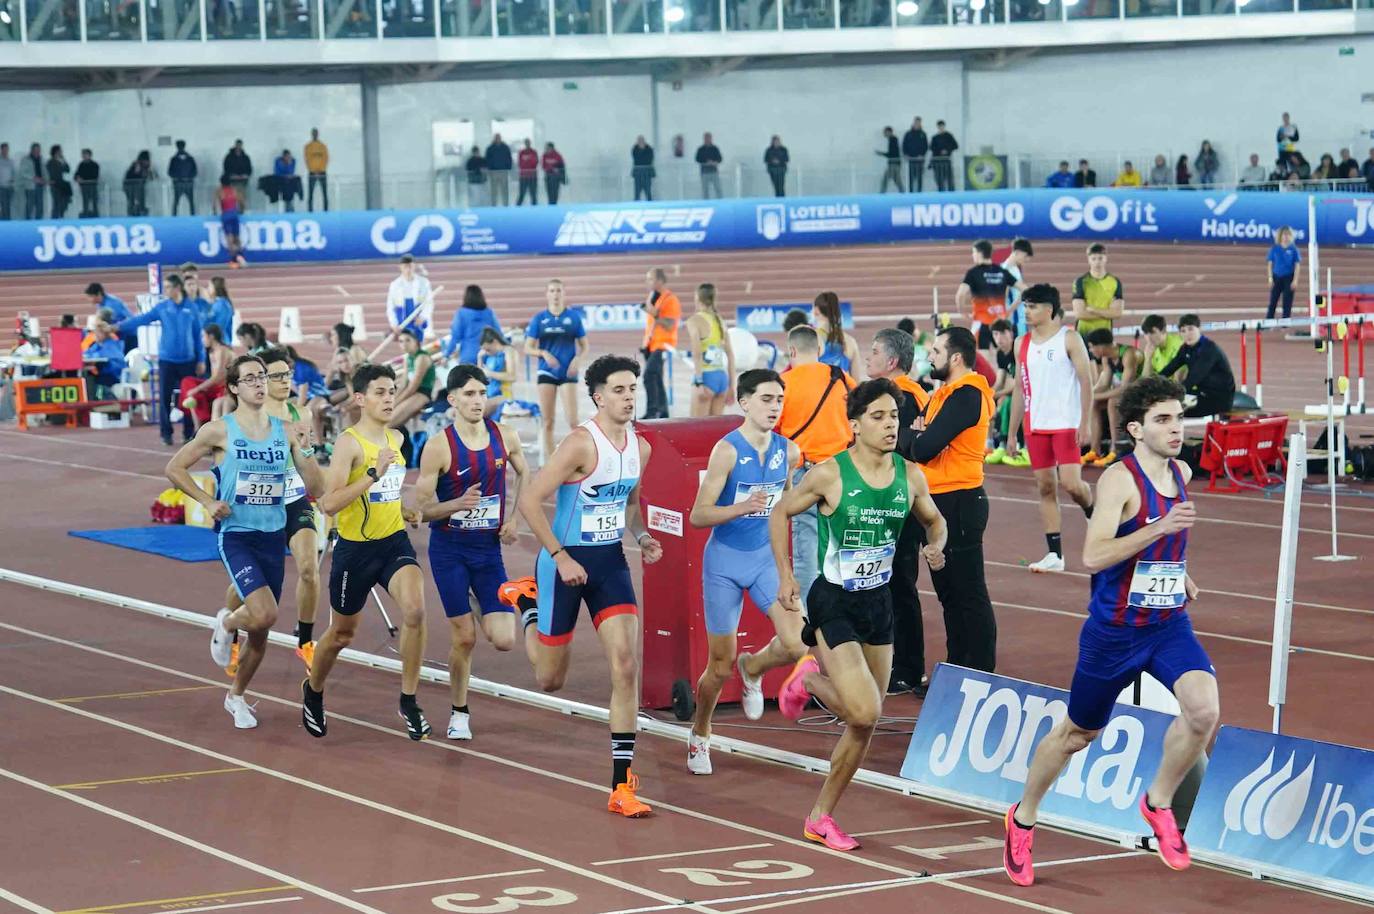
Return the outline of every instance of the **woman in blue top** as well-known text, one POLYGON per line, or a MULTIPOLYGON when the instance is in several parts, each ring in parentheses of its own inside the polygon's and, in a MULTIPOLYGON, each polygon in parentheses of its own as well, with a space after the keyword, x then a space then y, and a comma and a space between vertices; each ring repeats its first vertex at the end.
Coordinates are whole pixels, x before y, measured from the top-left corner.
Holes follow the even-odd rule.
POLYGON ((1275 233, 1275 243, 1270 249, 1267 257, 1270 289, 1269 302, 1266 319, 1274 319, 1278 302, 1281 296, 1283 300, 1283 318, 1290 318, 1294 294, 1293 284, 1297 266, 1301 261, 1300 251, 1294 243, 1294 233, 1291 227, 1284 226, 1277 229, 1275 233))
POLYGON ((547 308, 532 319, 526 331, 525 354, 537 360, 537 379, 544 454, 548 458, 554 451, 555 400, 560 389, 565 414, 569 427, 574 429, 578 424, 577 395, 580 362, 587 350, 586 333, 579 312, 568 310, 562 280, 549 280, 546 290, 547 308))
POLYGON ((223 276, 214 276, 211 281, 213 293, 215 297, 213 302, 209 307, 205 322, 207 324, 217 324, 221 329, 223 339, 227 341, 234 338, 234 323, 235 311, 223 276))
POLYGON ((842 328, 840 302, 837 294, 831 291, 826 291, 819 294, 814 301, 813 324, 825 343, 819 359, 821 363, 838 366, 846 373, 852 373, 851 366, 859 361, 859 353, 857 341, 842 328))
POLYGON ((487 400, 484 417, 496 417, 505 401, 511 398, 516 374, 516 359, 508 342, 495 328, 487 327, 482 330, 480 341, 480 352, 477 363, 488 377, 487 400))
POLYGON ((460 363, 476 365, 484 329, 491 328, 503 336, 499 320, 488 306, 482 289, 476 285, 467 285, 462 304, 454 316, 449 337, 443 344, 442 355, 447 360, 457 348, 460 363))

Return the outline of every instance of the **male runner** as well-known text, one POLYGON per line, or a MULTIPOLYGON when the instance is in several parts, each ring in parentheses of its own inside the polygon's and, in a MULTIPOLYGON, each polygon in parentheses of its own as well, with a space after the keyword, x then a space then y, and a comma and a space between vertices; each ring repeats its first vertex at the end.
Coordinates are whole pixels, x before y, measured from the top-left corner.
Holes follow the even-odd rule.
POLYGON ((422 574, 404 526, 419 523, 420 512, 402 507, 401 492, 406 470, 399 458, 401 434, 386 427, 394 411, 397 389, 395 373, 389 366, 370 364, 357 369, 352 377, 353 401, 361 409, 361 419, 337 437, 325 481, 325 493, 318 502, 321 509, 335 518, 339 537, 334 548, 329 585, 332 623, 316 644, 309 677, 302 683, 303 725, 312 736, 324 737, 327 729, 322 690, 340 652, 351 643, 372 588, 380 584, 395 599, 401 610, 400 654, 402 665, 399 711, 411 740, 428 739, 431 729, 416 701, 426 631, 422 574))
POLYGON ((1191 857, 1169 806, 1180 783, 1206 747, 1220 716, 1215 670, 1194 632, 1185 606, 1198 595, 1198 588, 1187 572, 1186 543, 1197 512, 1185 493, 1191 470, 1177 458, 1183 442, 1183 388, 1166 378, 1148 377, 1129 385, 1121 397, 1121 418, 1134 443, 1134 451, 1104 472, 1098 486, 1098 505, 1084 544, 1083 561, 1092 574, 1089 616, 1083 625, 1066 718, 1040 742, 1033 758, 1022 799, 1005 814, 1004 868, 1013 882, 1024 887, 1033 883, 1032 846, 1039 803, 1074 755, 1091 744, 1108 721, 1119 692, 1144 671, 1171 687, 1182 711, 1165 733, 1163 759, 1139 807, 1152 829, 1161 859, 1174 870, 1188 868, 1191 857))
POLYGON ((1020 340, 1006 453, 1014 459, 1019 452, 1018 437, 1024 417, 1026 421, 1026 446, 1037 483, 1041 517, 1048 547, 1046 556, 1029 566, 1031 572, 1063 572, 1062 521, 1055 484, 1092 518, 1092 491, 1081 478, 1080 449, 1088 444, 1092 388, 1089 361, 1083 339, 1063 326, 1059 290, 1048 284, 1037 284, 1024 291, 1022 299, 1029 330, 1020 340))
POLYGON ((1022 452, 1016 459, 1008 458, 1005 447, 1006 432, 1008 431, 1016 374, 1015 326, 1008 320, 994 321, 991 328, 994 341, 994 354, 996 362, 996 379, 992 387, 994 402, 994 413, 991 435, 992 449, 985 459, 987 464, 1005 464, 1025 467, 1030 465, 1028 456, 1022 452))
POLYGON ((220 609, 212 630, 211 657, 221 668, 230 662, 233 642, 240 628, 247 633, 247 643, 224 703, 238 729, 256 728, 256 718, 243 696, 264 655, 269 632, 276 620, 284 573, 285 538, 283 534, 286 475, 291 461, 318 485, 320 471, 306 449, 307 433, 299 427, 287 430, 281 421, 265 412, 267 373, 265 364, 254 355, 236 358, 227 370, 226 383, 238 402, 235 410, 202 426, 191 441, 184 445, 167 464, 166 475, 179 490, 201 503, 219 524, 218 542, 220 555, 244 605, 234 611, 220 609), (194 482, 189 471, 202 457, 217 456, 217 487, 213 497, 194 482))
POLYGON ((992 261, 993 246, 989 240, 978 240, 972 247, 973 266, 967 271, 956 291, 956 306, 960 312, 971 314, 973 321, 972 328, 977 337, 979 350, 991 350, 994 345, 990 327, 993 322, 1006 317, 1009 291, 1024 286, 1015 274, 992 261))
POLYGON ((897 541, 909 512, 925 527, 927 545, 921 549, 932 572, 943 567, 947 525, 929 495, 921 469, 894 453, 897 441, 899 388, 889 379, 875 379, 860 384, 848 393, 847 412, 856 443, 811 469, 798 486, 786 492, 769 517, 769 533, 780 582, 779 599, 785 609, 800 610, 802 594, 788 555, 788 519, 816 505, 820 513, 818 553, 822 571, 806 595, 808 620, 803 638, 817 646, 827 674, 822 674, 816 658, 808 654, 799 661, 779 691, 779 708, 786 717, 796 720, 813 694, 846 725, 832 754, 830 772, 804 824, 804 837, 836 850, 855 850, 860 843, 840 829, 831 815, 864 757, 882 709, 883 696, 891 673, 893 620, 889 587, 897 541))
MULTIPOLYGON (((284 495, 285 511, 284 535, 297 570, 297 582, 295 591, 298 645, 295 652, 309 670, 313 660, 314 646, 313 627, 317 611, 320 578, 319 569, 321 547, 318 538, 315 509, 311 499, 321 497, 325 488, 323 471, 315 473, 310 484, 295 467, 293 458, 288 457, 284 495)), ((258 355, 267 368, 267 398, 262 409, 269 415, 278 419, 293 433, 303 426, 308 446, 301 452, 309 457, 316 452, 309 422, 303 420, 301 412, 291 400, 293 366, 286 348, 272 347, 258 355)), ((243 603, 232 581, 226 596, 226 608, 232 612, 243 603)), ((234 676, 239 661, 240 645, 236 641, 226 671, 234 676)))
MULTIPOLYGON (((570 645, 580 605, 585 602, 609 662, 611 676, 610 723, 613 776, 608 811, 633 818, 647 816, 652 810, 635 796, 638 780, 631 771, 636 735, 639 672, 638 655, 639 638, 636 599, 621 540, 628 527, 641 548, 644 564, 660 560, 663 547, 645 530, 639 507, 639 481, 651 448, 635 434, 633 424, 639 364, 631 358, 606 354, 589 365, 583 375, 597 414, 571 431, 521 495, 518 508, 542 547, 537 560, 537 644, 531 647, 537 683, 547 693, 563 688, 571 658, 570 645), (552 525, 543 512, 543 502, 558 493, 552 525)), ((529 627, 536 620, 527 614, 524 621, 527 645, 535 638, 529 627)))
POLYGON ((515 471, 516 481, 510 502, 517 502, 528 470, 518 435, 485 417, 489 382, 485 373, 475 365, 459 364, 449 371, 446 383, 447 401, 453 410, 454 422, 443 434, 430 437, 422 451, 414 498, 423 520, 430 522, 429 562, 452 634, 449 662, 452 708, 446 737, 464 741, 472 739, 467 693, 478 624, 495 649, 508 652, 515 644, 516 627, 513 608, 499 600, 499 590, 507 579, 500 546, 516 543, 516 515, 507 511, 507 467, 515 471), (469 597, 470 592, 478 604, 476 625, 469 597))
POLYGON ((1116 319, 1120 319, 1124 313, 1124 288, 1119 278, 1107 272, 1107 247, 1100 242, 1091 244, 1086 251, 1090 270, 1076 279, 1073 287, 1072 310, 1077 332, 1084 337, 1095 329, 1104 328, 1110 331, 1116 319))
POLYGON ((1027 261, 1033 257, 1033 246, 1028 239, 1018 237, 1012 240, 1011 248, 1001 265, 1016 279, 1016 285, 1008 290, 1007 307, 1007 319, 1016 334, 1025 333, 1024 313, 1020 306, 1020 293, 1026 286, 1024 270, 1027 261))
POLYGON ((1130 345, 1116 343, 1111 331, 1104 328, 1099 328, 1090 332, 1085 341, 1096 364, 1090 415, 1090 451, 1082 457, 1082 463, 1102 467, 1110 466, 1117 458, 1117 444, 1120 435, 1119 398, 1124 389, 1140 374, 1143 359, 1139 350, 1130 345))
POLYGON ((385 342, 389 342, 397 338, 403 326, 412 327, 418 332, 421 340, 428 336, 434 308, 433 290, 423 268, 415 262, 413 255, 407 253, 401 256, 398 266, 400 274, 391 281, 387 292, 386 309, 390 330, 385 342))
POLYGON ((766 368, 742 372, 736 384, 738 401, 744 413, 744 423, 715 444, 689 517, 692 526, 713 528, 703 555, 703 602, 709 649, 709 663, 697 682, 696 713, 689 741, 688 770, 695 774, 712 774, 710 755, 711 719, 722 689, 737 667, 742 681, 741 705, 748 720, 760 719, 763 711, 762 675, 772 668, 797 661, 806 652, 800 639, 802 622, 799 612, 785 610, 777 600, 778 580, 769 549, 767 517, 789 484, 789 469, 801 462, 799 446, 772 430, 782 410, 785 386, 777 373, 766 368), (768 614, 776 634, 760 653, 736 655, 744 592, 748 591, 756 607, 768 614))

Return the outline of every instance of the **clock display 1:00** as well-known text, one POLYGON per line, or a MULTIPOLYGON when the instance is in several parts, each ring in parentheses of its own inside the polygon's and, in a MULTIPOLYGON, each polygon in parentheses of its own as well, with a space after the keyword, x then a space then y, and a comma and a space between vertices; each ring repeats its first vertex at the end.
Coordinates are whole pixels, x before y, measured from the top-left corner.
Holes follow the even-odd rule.
POLYGON ((81 400, 82 392, 79 384, 63 384, 30 388, 27 399, 30 403, 43 404, 75 404, 81 400))

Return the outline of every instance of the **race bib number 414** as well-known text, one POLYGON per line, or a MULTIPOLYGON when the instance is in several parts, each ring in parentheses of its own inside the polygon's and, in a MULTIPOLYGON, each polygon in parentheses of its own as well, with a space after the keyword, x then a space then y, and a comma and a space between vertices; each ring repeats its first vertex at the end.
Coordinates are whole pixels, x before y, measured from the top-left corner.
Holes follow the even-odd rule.
POLYGON ((405 467, 398 464, 392 464, 388 469, 368 490, 368 498, 371 503, 392 503, 400 499, 406 471, 405 467))

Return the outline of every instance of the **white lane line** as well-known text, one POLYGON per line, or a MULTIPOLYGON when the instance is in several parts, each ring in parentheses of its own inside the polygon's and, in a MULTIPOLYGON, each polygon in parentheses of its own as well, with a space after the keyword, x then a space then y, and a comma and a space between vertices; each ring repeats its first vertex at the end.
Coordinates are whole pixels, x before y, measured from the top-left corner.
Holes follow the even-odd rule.
POLYGON ((509 871, 406 883, 359 888, 352 890, 355 894, 362 893, 368 893, 458 883, 477 880, 535 874, 545 871, 541 868, 532 868, 509 871))
MULTIPOLYGON (((711 908, 661 893, 492 838, 293 775, 209 749, 129 723, 75 706, 67 705, 0 684, 0 692, 38 704, 60 710, 168 745, 244 768, 313 791, 518 856, 538 862, 636 894, 710 914, 715 914, 711 908)), ((356 910, 371 912, 375 909, 346 899, 356 910)), ((75 800, 83 800, 40 784, 44 789, 75 800)), ((289 877, 277 875, 284 881, 293 882, 289 877)))
POLYGON ((350 293, 342 286, 337 284, 332 287, 339 292, 341 296, 348 297, 352 297, 350 293))
POLYGON ((288 896, 286 897, 229 903, 204 907, 177 908, 176 910, 193 914, 200 914, 204 912, 215 911, 265 905, 304 900, 303 896, 288 896))
POLYGON ((731 851, 758 849, 774 846, 769 842, 714 848, 680 852, 675 852, 592 862, 591 866, 603 866, 666 859, 674 859, 684 857, 720 853, 731 851))
POLYGON ((55 914, 52 910, 42 906, 23 897, 2 888, 0 888, 0 898, 34 914, 55 914))
POLYGON ((155 455, 166 455, 174 452, 165 448, 161 450, 112 444, 105 442, 89 441, 75 435, 66 435, 56 438, 36 439, 32 433, 0 430, 0 435, 18 438, 35 443, 51 443, 63 446, 74 445, 155 455))
MULTIPOLYGON (((0 776, 121 821, 238 866, 300 889, 318 897, 366 914, 386 914, 379 910, 279 871, 172 831, 147 820, 96 802, 84 796, 63 791, 4 768, 0 768, 0 776)), ((99 715, 51 702, 46 699, 0 686, 1 689, 14 695, 99 720, 99 715)))
POLYGON ((61 461, 11 454, 5 459, 10 459, 61 467, 93 471, 105 475, 115 475, 147 479, 165 479, 164 476, 126 471, 115 469, 61 461))
POLYGON ((865 837, 933 830, 965 826, 990 824, 993 820, 985 819, 980 819, 956 822, 919 826, 850 833, 854 837, 865 837))

